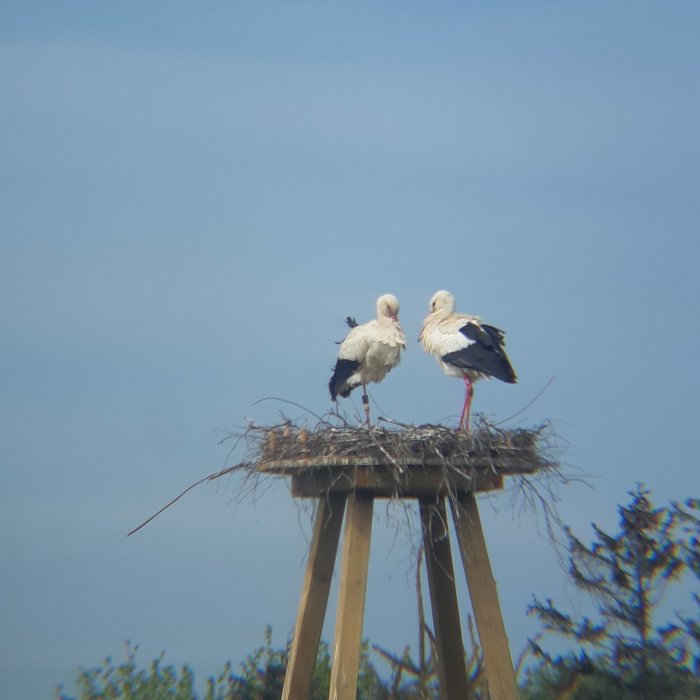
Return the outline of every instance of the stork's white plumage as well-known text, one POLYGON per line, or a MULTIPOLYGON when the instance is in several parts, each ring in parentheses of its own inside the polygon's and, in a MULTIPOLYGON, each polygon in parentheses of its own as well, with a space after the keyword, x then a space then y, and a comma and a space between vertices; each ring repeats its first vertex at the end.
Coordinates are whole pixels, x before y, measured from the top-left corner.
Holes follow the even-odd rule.
POLYGON ((352 328, 341 344, 338 353, 338 358, 329 385, 331 397, 335 402, 337 396, 348 397, 353 389, 359 386, 363 386, 363 395, 362 399, 368 424, 369 426, 369 401, 366 391, 366 384, 370 382, 380 382, 392 368, 399 363, 401 350, 405 350, 406 338, 398 320, 399 302, 393 294, 385 294, 376 299, 377 318, 366 323, 352 328))
POLYGON ((459 425, 468 431, 471 404, 473 393, 473 383, 479 379, 494 377, 508 383, 517 383, 517 378, 505 351, 504 332, 492 326, 481 323, 478 316, 454 313, 455 303, 453 295, 446 291, 442 290, 435 293, 430 302, 430 312, 425 319, 419 338, 425 350, 435 356, 439 365, 447 375, 463 379, 467 388, 459 425))

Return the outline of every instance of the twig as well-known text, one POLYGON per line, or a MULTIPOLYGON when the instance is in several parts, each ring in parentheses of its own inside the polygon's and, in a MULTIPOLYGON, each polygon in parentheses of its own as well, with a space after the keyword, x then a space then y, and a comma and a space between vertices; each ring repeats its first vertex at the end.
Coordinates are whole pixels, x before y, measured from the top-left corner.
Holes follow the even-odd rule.
POLYGON ((400 422, 394 419, 388 418, 382 416, 378 416, 377 421, 382 422, 388 423, 393 425, 397 425, 403 428, 408 429, 413 428, 414 426, 400 422))
POLYGON ((271 396, 269 397, 265 397, 256 401, 251 405, 255 406, 266 401, 277 401, 291 405, 301 409, 302 410, 315 417, 319 422, 324 423, 328 423, 322 417, 317 414, 306 407, 296 402, 278 397, 271 396))
POLYGON ((241 463, 230 467, 227 467, 202 478, 189 486, 185 489, 177 496, 138 526, 126 534, 128 538, 153 520, 164 511, 175 503, 187 493, 200 484, 206 481, 213 480, 227 474, 245 467, 245 463, 241 463))
POLYGON ((552 376, 541 390, 523 407, 519 411, 493 425, 496 426, 506 423, 524 412, 537 401, 553 382, 556 377, 552 376))

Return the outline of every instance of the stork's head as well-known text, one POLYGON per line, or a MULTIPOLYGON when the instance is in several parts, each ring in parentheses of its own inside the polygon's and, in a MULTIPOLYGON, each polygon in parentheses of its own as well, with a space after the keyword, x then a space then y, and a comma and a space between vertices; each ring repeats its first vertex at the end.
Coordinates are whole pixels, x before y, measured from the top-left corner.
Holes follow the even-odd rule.
POLYGON ((448 316, 454 312, 455 304, 454 296, 449 291, 441 290, 434 294, 430 301, 430 313, 442 317, 448 316))
POLYGON ((397 297, 392 294, 384 294, 377 299, 377 317, 379 318, 386 317, 396 321, 398 318, 398 314, 400 306, 397 297))

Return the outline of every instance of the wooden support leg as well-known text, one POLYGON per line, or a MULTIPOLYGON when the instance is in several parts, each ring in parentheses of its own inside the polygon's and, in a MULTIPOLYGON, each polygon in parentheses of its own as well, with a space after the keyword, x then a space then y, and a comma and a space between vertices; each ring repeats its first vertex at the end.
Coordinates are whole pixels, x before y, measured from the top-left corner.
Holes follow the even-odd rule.
POLYGON ((296 622, 282 695, 282 700, 304 700, 310 697, 313 674, 319 646, 336 555, 346 499, 346 494, 329 494, 327 498, 322 496, 318 502, 299 609, 296 622))
POLYGON ((371 493, 354 491, 349 494, 341 568, 341 574, 330 684, 329 700, 356 700, 368 568, 374 498, 371 493))
POLYGON ((500 608, 496 586, 491 569, 475 497, 472 492, 460 492, 457 497, 457 503, 452 502, 452 511, 462 560, 466 576, 480 642, 482 649, 491 700, 515 700, 519 697, 516 679, 500 608))
POLYGON ((425 557, 432 608, 440 686, 440 693, 442 700, 461 699, 468 696, 468 687, 459 613, 444 500, 430 496, 419 498, 425 553, 425 557))

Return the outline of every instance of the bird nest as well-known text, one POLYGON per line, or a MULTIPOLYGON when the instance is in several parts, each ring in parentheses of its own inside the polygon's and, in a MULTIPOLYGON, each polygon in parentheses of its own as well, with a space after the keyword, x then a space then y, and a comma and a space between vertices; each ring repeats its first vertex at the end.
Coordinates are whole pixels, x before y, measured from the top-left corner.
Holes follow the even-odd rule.
POLYGON ((534 429, 499 429, 482 421, 474 432, 469 433, 439 425, 405 425, 373 428, 323 425, 314 431, 289 424, 276 428, 264 429, 258 437, 256 472, 291 477, 293 495, 300 497, 313 497, 330 490, 349 490, 361 488, 373 491, 378 496, 409 497, 432 493, 445 493, 460 489, 479 491, 502 488, 504 476, 532 474, 543 469, 553 469, 556 465, 544 446, 547 442, 548 431, 545 425, 534 429))
POLYGON ((275 426, 247 425, 243 430, 228 435, 221 441, 234 440, 231 454, 243 451, 240 461, 198 480, 131 533, 135 532, 197 485, 235 473, 244 475, 238 492, 239 498, 254 491, 262 479, 269 477, 290 478, 292 494, 297 497, 318 497, 333 491, 370 490, 378 497, 407 498, 429 494, 452 496, 459 490, 484 491, 503 489, 504 477, 515 477, 522 486, 545 472, 558 474, 559 463, 555 456, 555 437, 548 423, 529 429, 501 429, 478 416, 471 433, 439 425, 407 425, 385 420, 383 426, 361 427, 344 424, 336 426, 323 419, 313 428, 286 420, 275 426))
POLYGON ((437 425, 401 426, 400 429, 326 426, 313 430, 287 424, 281 427, 259 429, 257 469, 266 472, 283 472, 304 467, 330 466, 357 463, 372 465, 387 464, 399 470, 417 466, 488 467, 506 472, 527 473, 554 466, 552 460, 544 454, 542 442, 546 439, 547 426, 540 426, 534 429, 501 430, 484 423, 473 433, 437 425))

